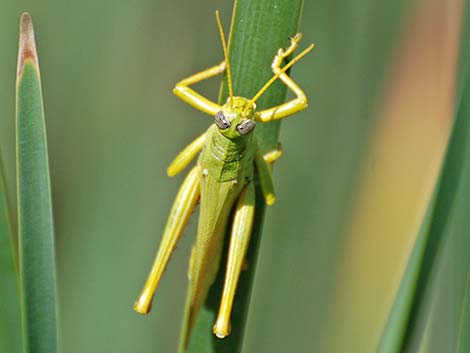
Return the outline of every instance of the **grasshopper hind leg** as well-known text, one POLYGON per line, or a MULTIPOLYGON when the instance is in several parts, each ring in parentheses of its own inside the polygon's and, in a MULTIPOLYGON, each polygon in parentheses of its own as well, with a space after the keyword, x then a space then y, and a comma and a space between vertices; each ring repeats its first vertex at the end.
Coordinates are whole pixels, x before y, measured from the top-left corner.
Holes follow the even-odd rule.
POLYGON ((169 215, 162 239, 153 266, 140 296, 134 304, 134 310, 141 314, 148 314, 151 308, 152 300, 158 284, 169 261, 171 256, 193 210, 200 196, 200 179, 197 166, 190 171, 178 192, 169 215))
POLYGON ((255 192, 253 182, 250 182, 242 192, 236 205, 234 216, 229 248, 226 272, 222 297, 217 319, 213 327, 214 334, 219 338, 225 338, 230 332, 230 316, 236 289, 241 272, 243 269, 243 265, 251 235, 255 208, 255 192))

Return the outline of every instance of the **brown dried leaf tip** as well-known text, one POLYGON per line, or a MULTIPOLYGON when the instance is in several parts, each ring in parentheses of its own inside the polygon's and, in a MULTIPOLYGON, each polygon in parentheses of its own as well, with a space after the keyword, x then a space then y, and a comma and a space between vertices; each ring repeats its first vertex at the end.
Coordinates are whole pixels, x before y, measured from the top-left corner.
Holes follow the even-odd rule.
POLYGON ((30 14, 25 12, 21 15, 20 24, 19 49, 18 54, 17 75, 20 76, 22 72, 23 66, 26 60, 31 60, 38 67, 38 59, 35 41, 33 24, 30 14))

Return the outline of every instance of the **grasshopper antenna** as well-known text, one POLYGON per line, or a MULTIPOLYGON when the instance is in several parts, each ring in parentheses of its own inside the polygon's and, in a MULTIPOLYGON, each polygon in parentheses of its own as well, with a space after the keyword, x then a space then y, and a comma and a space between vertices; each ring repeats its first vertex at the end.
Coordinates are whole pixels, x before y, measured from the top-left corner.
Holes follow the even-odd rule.
POLYGON ((231 107, 233 108, 233 91, 232 80, 231 69, 230 65, 227 45, 226 43, 224 31, 221 22, 218 9, 215 13, 216 17, 217 25, 219 30, 221 41, 223 49, 226 66, 227 73, 227 77, 229 93, 231 107))

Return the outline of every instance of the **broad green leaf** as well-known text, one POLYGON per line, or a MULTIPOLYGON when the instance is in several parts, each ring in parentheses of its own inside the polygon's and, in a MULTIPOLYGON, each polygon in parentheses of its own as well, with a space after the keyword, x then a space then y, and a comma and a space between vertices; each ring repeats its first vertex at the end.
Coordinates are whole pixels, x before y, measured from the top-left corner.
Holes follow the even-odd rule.
POLYGON ((2 164, 0 159, 0 352, 18 353, 21 352, 21 323, 19 299, 18 273, 16 263, 16 248, 13 241, 13 233, 10 221, 10 212, 9 212, 5 185, 4 180, 2 164))
POLYGON ((54 240, 50 180, 44 114, 39 67, 31 17, 25 12, 21 18, 16 92, 17 92, 16 106, 17 186, 19 249, 23 323, 23 331, 24 353, 53 353, 58 352, 56 274, 54 240))
MULTIPOLYGON (((235 96, 253 97, 256 93, 273 75, 271 68, 271 63, 275 54, 279 48, 288 46, 289 42, 288 38, 296 34, 303 4, 303 0, 277 0, 273 1, 259 0, 237 0, 234 6, 229 46, 235 96)), ((263 199, 258 194, 254 228, 247 257, 248 269, 242 274, 235 299, 232 314, 231 334, 223 339, 216 338, 212 332, 212 327, 214 323, 220 302, 226 258, 223 257, 217 279, 211 289, 205 304, 195 325, 190 335, 189 343, 185 351, 186 331, 186 322, 184 322, 180 341, 180 352, 231 353, 241 352, 243 342, 244 329, 248 313, 252 281, 254 276, 265 208, 263 199)), ((277 145, 280 123, 258 124, 256 132, 262 151, 269 151, 277 145)), ((258 110, 280 104, 285 100, 286 88, 282 83, 276 82, 257 102, 258 110)), ((227 95, 225 79, 221 89, 219 102, 225 102, 227 95)), ((311 38, 304 39, 304 46, 310 45, 311 38)))

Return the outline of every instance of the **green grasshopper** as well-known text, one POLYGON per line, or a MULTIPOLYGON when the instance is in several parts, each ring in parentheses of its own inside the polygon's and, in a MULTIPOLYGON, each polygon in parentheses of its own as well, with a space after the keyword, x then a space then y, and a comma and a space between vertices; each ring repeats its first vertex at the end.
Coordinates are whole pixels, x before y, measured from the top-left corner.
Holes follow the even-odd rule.
POLYGON ((224 285, 219 312, 212 330, 217 337, 223 338, 230 333, 230 315, 237 285, 250 239, 254 217, 255 203, 254 177, 257 176, 265 202, 271 206, 275 201, 270 164, 280 157, 282 150, 276 149, 263 155, 259 152, 254 131, 256 122, 264 123, 281 119, 307 108, 307 98, 303 91, 286 73, 288 68, 313 49, 313 43, 281 69, 282 62, 295 51, 301 39, 300 32, 290 39, 290 46, 286 49, 279 49, 272 63, 272 69, 275 75, 264 85, 252 99, 234 96, 228 52, 224 32, 217 11, 216 17, 224 53, 224 62, 184 79, 176 84, 173 93, 190 105, 214 117, 214 124, 181 152, 170 165, 167 171, 168 176, 174 176, 180 172, 199 154, 197 165, 190 171, 179 190, 171 210, 154 264, 141 294, 134 306, 135 311, 142 314, 149 313, 154 294, 172 253, 195 206, 200 200, 200 210, 196 241, 192 249, 188 273, 189 281, 189 328, 193 324, 218 271, 228 221, 233 210, 232 226, 224 285), (218 105, 190 88, 193 84, 225 72, 227 76, 229 96, 225 105, 218 105), (297 97, 288 102, 265 110, 257 111, 255 102, 278 77, 297 97))

